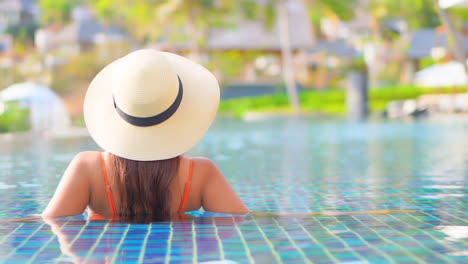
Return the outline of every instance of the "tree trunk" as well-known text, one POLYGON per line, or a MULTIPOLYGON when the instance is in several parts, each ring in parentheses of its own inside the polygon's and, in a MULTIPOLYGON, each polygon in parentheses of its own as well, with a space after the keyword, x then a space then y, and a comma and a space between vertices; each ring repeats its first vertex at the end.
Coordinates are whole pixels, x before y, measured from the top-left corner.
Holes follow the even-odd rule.
POLYGON ((197 13, 194 6, 192 5, 191 1, 188 1, 187 6, 188 13, 187 22, 187 26, 190 36, 190 43, 192 52, 191 57, 194 61, 200 62, 200 58, 199 37, 199 32, 197 31, 196 24, 197 13))
POLYGON ((292 57, 292 52, 290 42, 289 21, 286 4, 285 0, 280 0, 277 5, 279 25, 280 39, 282 62, 282 69, 284 81, 286 85, 287 90, 290 103, 293 109, 293 114, 298 114, 300 110, 299 100, 298 98, 297 89, 294 77, 294 67, 292 57))
POLYGON ((374 40, 378 40, 382 39, 382 30, 379 21, 376 16, 371 14, 371 28, 374 40))
POLYGON ((320 59, 318 63, 317 70, 317 77, 316 88, 322 90, 327 88, 328 82, 327 83, 328 77, 327 54, 324 52, 320 52, 319 55, 320 59))
POLYGON ((448 46, 454 46, 451 48, 455 57, 463 66, 467 78, 468 80, 468 67, 465 54, 464 52, 463 39, 459 33, 456 29, 449 15, 445 9, 441 8, 439 4, 439 0, 434 0, 436 8, 443 25, 447 30, 448 42, 448 46))

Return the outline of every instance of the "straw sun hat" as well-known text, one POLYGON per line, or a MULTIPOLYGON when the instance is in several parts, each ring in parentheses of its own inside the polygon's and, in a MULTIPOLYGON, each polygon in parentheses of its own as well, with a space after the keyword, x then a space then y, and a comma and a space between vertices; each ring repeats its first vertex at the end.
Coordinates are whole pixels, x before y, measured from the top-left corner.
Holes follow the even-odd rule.
POLYGON ((219 102, 219 86, 215 77, 204 67, 183 57, 170 53, 145 49, 135 51, 113 62, 100 71, 91 83, 86 94, 84 105, 84 119, 90 134, 97 144, 103 149, 113 154, 127 159, 145 161, 169 159, 187 152, 203 137, 215 117, 219 102))

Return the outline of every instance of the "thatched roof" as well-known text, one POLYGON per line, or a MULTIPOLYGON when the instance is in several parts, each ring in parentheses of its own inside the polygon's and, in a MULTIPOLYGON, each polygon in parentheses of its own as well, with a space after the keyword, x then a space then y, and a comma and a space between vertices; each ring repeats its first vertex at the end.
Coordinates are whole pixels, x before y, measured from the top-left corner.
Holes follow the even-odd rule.
MULTIPOLYGON (((428 28, 422 29, 417 31, 413 33, 410 43, 410 48, 407 54, 409 58, 414 59, 419 59, 431 56, 432 48, 437 47, 442 47, 447 48, 447 37, 446 33, 442 32, 437 32, 435 29, 428 28)), ((464 35, 464 51, 468 53, 468 37, 464 35)))
POLYGON ((308 51, 311 53, 317 53, 322 52, 326 53, 330 55, 341 57, 353 58, 359 55, 359 52, 354 48, 350 45, 342 41, 336 41, 318 40, 313 48, 308 51))
POLYGON ((3 0, 1 1, 0 2, 0 11, 9 12, 23 12, 30 13, 32 14, 36 12, 37 8, 37 4, 35 0, 3 0))

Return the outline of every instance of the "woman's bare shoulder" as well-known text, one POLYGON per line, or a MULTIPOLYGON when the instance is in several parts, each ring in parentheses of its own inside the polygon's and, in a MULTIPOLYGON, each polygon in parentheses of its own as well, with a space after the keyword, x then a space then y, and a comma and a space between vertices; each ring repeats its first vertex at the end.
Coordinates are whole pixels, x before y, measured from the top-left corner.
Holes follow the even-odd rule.
POLYGON ((100 158, 101 152, 95 151, 85 151, 77 153, 70 163, 70 165, 73 165, 80 174, 84 173, 88 173, 96 170, 96 167, 100 166, 100 158))
POLYGON ((194 158, 190 158, 194 163, 194 168, 196 165, 196 170, 200 170, 204 172, 209 172, 215 170, 217 170, 217 167, 215 162, 207 158, 203 157, 192 157, 194 158))
POLYGON ((74 158, 71 160, 67 169, 70 173, 69 174, 70 177, 75 177, 81 181, 85 181, 88 182, 89 186, 94 186, 95 182, 100 182, 102 175, 101 152, 97 151, 83 151, 76 154, 74 158))
POLYGON ((96 151, 83 151, 76 154, 76 157, 79 157, 80 159, 89 160, 93 160, 100 157, 99 156, 103 153, 102 152, 96 151))
POLYGON ((80 165, 86 166, 87 165, 92 165, 101 159, 100 158, 101 152, 95 151, 83 151, 78 153, 77 153, 73 159, 73 161, 80 163, 80 165))
POLYGON ((215 162, 208 158, 204 157, 192 157, 189 159, 192 159, 195 163, 200 164, 204 166, 215 166, 215 162))
POLYGON ((189 161, 190 160, 194 161, 193 162, 193 176, 195 180, 203 185, 207 180, 215 175, 219 175, 219 171, 214 161, 204 157, 192 157, 188 158, 188 157, 181 156, 181 164, 182 168, 187 168, 188 171, 189 161))

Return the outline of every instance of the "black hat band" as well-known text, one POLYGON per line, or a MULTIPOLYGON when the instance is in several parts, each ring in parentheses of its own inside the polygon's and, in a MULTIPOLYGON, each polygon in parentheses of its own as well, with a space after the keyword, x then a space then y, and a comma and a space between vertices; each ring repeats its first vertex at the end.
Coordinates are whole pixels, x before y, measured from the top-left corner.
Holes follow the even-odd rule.
POLYGON ((183 86, 179 76, 178 75, 179 87, 177 96, 171 106, 164 111, 157 115, 149 117, 137 117, 127 114, 116 105, 115 98, 113 98, 115 108, 120 117, 128 123, 140 127, 147 127, 157 125, 165 121, 171 117, 175 113, 179 107, 182 100, 183 92, 183 86))

